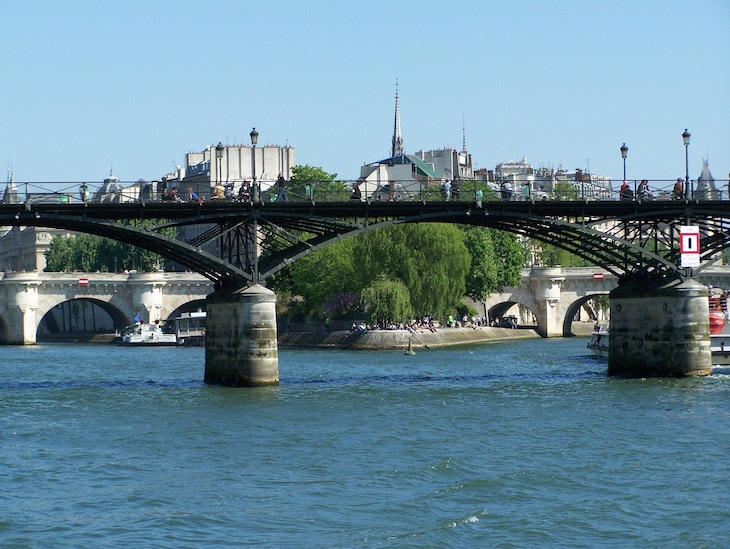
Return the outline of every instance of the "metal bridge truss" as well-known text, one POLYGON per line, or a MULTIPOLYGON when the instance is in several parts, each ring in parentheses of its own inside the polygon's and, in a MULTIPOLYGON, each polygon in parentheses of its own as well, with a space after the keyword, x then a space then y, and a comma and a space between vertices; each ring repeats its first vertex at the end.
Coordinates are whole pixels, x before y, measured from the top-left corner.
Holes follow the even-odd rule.
POLYGON ((620 277, 630 274, 651 273, 667 276, 681 275, 679 248, 679 226, 694 225, 700 228, 702 266, 693 271, 699 272, 730 252, 730 202, 652 202, 646 203, 547 201, 543 202, 486 202, 480 207, 476 203, 444 202, 282 204, 243 205, 236 203, 210 204, 146 204, 0 205, 0 225, 51 227, 100 235, 145 248, 176 261, 224 286, 239 286, 259 282, 305 255, 332 242, 366 231, 398 223, 443 222, 488 227, 507 231, 564 249, 620 277), (159 233, 162 228, 199 224, 204 228, 197 237, 186 243, 159 233), (148 229, 129 226, 128 220, 153 220, 155 225, 148 229))

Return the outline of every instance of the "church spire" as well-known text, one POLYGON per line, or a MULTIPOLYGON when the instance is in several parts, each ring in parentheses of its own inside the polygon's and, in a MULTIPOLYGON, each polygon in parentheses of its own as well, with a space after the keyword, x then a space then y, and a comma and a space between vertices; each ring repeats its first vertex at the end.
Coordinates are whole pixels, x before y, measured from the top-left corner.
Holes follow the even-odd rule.
POLYGON ((395 109, 394 131, 392 141, 391 157, 399 156, 404 154, 403 144, 403 140, 401 132, 399 106, 398 81, 396 80, 395 109))

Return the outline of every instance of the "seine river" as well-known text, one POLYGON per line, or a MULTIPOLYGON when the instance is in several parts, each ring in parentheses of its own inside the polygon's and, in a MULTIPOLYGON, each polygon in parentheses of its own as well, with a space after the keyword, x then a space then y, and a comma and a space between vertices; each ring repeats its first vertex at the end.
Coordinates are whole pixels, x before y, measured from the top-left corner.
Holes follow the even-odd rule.
POLYGON ((32 347, 0 347, 0 547, 162 547, 177 548, 262 547, 352 548, 357 547, 730 547, 730 375, 720 373, 701 379, 608 379, 605 364, 587 355, 585 338, 501 342, 446 350, 417 349, 416 357, 396 352, 280 351, 280 387, 252 389, 213 388, 203 384, 204 350, 192 348, 129 349, 110 345, 45 344, 32 347))

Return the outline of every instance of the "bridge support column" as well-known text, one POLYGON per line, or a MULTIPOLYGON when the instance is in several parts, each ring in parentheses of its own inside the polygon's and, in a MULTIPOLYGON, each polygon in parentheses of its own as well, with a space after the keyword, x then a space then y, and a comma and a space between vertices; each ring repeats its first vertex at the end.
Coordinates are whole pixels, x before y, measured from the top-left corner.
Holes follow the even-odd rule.
POLYGON ((38 290, 40 283, 36 272, 6 275, 6 281, 10 283, 7 288, 7 300, 9 304, 4 315, 7 328, 5 343, 19 345, 35 345, 39 319, 36 314, 38 307, 38 290))
POLYGON ((533 288, 535 299, 538 305, 538 310, 533 312, 536 318, 538 332, 543 338, 563 336, 563 320, 559 314, 557 306, 561 296, 561 287, 565 278, 562 274, 562 268, 558 267, 542 268, 535 267, 530 272, 530 283, 533 288))
POLYGON ((232 386, 256 386, 279 385, 277 332, 275 303, 276 295, 261 285, 257 284, 250 287, 234 290, 222 290, 209 295, 206 301, 207 318, 206 323, 205 383, 232 386))
POLYGON ((707 375, 711 373, 711 357, 709 333, 709 319, 708 288, 693 279, 662 281, 634 278, 623 282, 610 293, 610 329, 608 374, 632 377, 680 377, 698 375, 707 375))

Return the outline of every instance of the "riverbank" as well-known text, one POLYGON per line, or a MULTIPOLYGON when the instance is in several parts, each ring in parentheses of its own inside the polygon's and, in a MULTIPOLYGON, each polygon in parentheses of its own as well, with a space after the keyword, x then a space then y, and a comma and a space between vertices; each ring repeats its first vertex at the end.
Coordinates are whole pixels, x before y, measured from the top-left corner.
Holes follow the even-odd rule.
POLYGON ((469 328, 441 328, 435 331, 426 331, 413 333, 406 330, 331 331, 327 332, 291 332, 279 334, 278 341, 280 348, 325 348, 359 350, 383 350, 406 349, 410 342, 414 349, 472 344, 498 340, 540 338, 533 328, 513 329, 484 327, 475 329, 469 328))
MULTIPOLYGON (((427 331, 412 333, 406 330, 376 330, 354 331, 347 330, 279 331, 277 344, 281 348, 301 348, 367 350, 387 350, 406 349, 410 341, 414 349, 444 347, 482 343, 493 341, 519 339, 532 339, 540 337, 533 326, 523 326, 517 329, 488 327, 468 328, 440 328, 433 332, 427 331)), ((95 334, 82 332, 71 334, 58 334, 54 336, 45 336, 38 342, 45 341, 99 343, 113 343, 115 334, 95 334)), ((576 335, 589 335, 593 327, 592 323, 574 322, 571 331, 576 335)))

